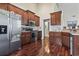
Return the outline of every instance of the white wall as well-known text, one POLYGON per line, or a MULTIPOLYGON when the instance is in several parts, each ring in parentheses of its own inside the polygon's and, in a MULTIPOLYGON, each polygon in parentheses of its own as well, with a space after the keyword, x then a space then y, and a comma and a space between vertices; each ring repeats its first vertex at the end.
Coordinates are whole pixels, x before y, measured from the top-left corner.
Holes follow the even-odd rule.
POLYGON ((67 22, 66 21, 74 15, 75 15, 76 20, 77 18, 78 24, 76 25, 79 25, 79 3, 59 3, 59 7, 63 12, 63 25, 66 26, 67 26, 67 22))

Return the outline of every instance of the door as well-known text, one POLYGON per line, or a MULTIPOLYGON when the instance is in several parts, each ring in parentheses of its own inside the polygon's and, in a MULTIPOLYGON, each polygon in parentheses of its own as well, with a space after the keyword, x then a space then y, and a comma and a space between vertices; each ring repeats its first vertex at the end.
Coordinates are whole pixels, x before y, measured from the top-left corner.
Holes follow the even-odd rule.
POLYGON ((21 32, 21 19, 18 15, 14 14, 10 14, 10 30, 11 28, 10 33, 10 48, 11 52, 17 50, 21 48, 20 36, 21 32))
POLYGON ((44 37, 49 37, 49 19, 45 19, 47 20, 44 20, 44 37))
POLYGON ((44 22, 44 42, 43 40, 44 46, 43 45, 44 48, 44 53, 45 51, 48 55, 49 53, 49 19, 45 19, 44 22))
POLYGON ((0 10, 0 55, 5 55, 9 54, 9 27, 8 29, 9 21, 9 16, 8 12, 4 11, 5 10, 0 10))

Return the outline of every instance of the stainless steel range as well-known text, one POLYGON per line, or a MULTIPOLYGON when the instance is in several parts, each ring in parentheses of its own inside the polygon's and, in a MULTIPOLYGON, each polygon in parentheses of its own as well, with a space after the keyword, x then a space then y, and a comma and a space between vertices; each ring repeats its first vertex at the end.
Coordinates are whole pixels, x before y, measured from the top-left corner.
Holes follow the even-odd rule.
POLYGON ((7 12, 9 11, 1 10, 0 8, 0 55, 7 55, 12 52, 21 48, 20 36, 21 30, 21 16, 13 13, 7 12))

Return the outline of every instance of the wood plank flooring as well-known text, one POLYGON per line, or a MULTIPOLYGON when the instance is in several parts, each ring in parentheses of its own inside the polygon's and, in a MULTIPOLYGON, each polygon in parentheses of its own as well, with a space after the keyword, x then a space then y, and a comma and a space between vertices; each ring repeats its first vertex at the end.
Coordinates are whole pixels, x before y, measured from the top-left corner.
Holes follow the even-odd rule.
POLYGON ((49 48, 49 41, 48 41, 49 39, 47 38, 44 39, 44 45, 42 46, 42 44, 41 41, 37 41, 36 43, 35 42, 34 43, 31 43, 24 46, 23 47, 20 51, 16 51, 15 53, 12 53, 10 56, 69 56, 69 50, 65 47, 64 46, 59 46, 55 44, 53 45, 53 44, 51 48, 49 48), (52 49, 52 50, 51 50, 52 49), (50 50, 51 50, 51 51, 50 50))
POLYGON ((41 40, 36 41, 38 42, 34 42, 24 45, 21 50, 13 52, 10 56, 34 56, 38 55, 39 51, 41 48, 41 40))
POLYGON ((44 46, 43 47, 45 48, 41 48, 41 50, 39 54, 41 55, 39 56, 69 56, 69 52, 70 53, 68 49, 67 48, 67 47, 56 45, 58 44, 53 44, 51 49, 50 47, 49 49, 49 38, 47 37, 45 37, 44 42, 44 46))

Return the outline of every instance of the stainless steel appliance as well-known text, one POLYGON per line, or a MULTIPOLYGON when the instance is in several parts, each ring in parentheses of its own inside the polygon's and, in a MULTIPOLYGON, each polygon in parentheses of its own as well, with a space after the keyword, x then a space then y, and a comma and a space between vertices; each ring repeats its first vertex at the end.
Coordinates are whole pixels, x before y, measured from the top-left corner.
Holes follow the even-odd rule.
POLYGON ((17 15, 18 14, 9 13, 8 11, 2 10, 0 8, 0 55, 7 55, 12 52, 21 48, 20 36, 21 30, 21 16, 17 15))
POLYGON ((9 25, 8 27, 9 23, 9 12, 5 12, 7 11, 0 10, 0 55, 5 55, 9 53, 9 25))
POLYGON ((9 30, 10 28, 9 33, 10 45, 10 51, 12 52, 16 50, 21 49, 21 43, 20 39, 21 29, 21 16, 16 14, 10 13, 10 17, 9 20, 10 18, 9 22, 10 26, 9 24, 9 30))

